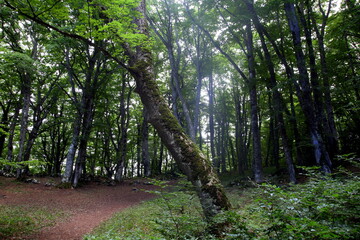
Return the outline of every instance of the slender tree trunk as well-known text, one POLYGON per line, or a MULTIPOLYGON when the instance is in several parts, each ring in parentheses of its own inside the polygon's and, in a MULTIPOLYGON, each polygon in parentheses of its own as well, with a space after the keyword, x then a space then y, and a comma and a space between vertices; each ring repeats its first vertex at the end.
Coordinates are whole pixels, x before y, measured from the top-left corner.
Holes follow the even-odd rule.
POLYGON ((37 122, 36 121, 30 133, 26 143, 23 160, 25 161, 29 161, 31 153, 32 148, 39 133, 40 128, 42 124, 42 120, 41 120, 37 122))
POLYGON ((147 112, 147 111, 144 107, 143 114, 142 134, 142 140, 141 144, 142 148, 142 160, 144 168, 144 173, 145 177, 149 177, 151 174, 151 166, 149 152, 149 132, 148 127, 149 129, 147 117, 148 119, 147 112))
POLYGON ((164 143, 163 145, 160 141, 160 153, 158 162, 157 167, 157 172, 160 176, 162 173, 163 160, 164 154, 164 143))
MULTIPOLYGON (((202 65, 203 67, 201 56, 201 47, 200 49, 201 43, 201 38, 200 31, 201 30, 197 29, 196 44, 196 54, 195 61, 197 77, 196 94, 195 100, 194 117, 193 123, 194 133, 194 134, 196 138, 199 128, 200 106, 201 95, 202 81, 203 78, 202 73, 202 65)), ((199 144, 200 146, 201 148, 201 144, 199 144)))
POLYGON ((244 119, 245 111, 245 97, 241 98, 238 90, 237 88, 234 92, 236 116, 235 134, 235 138, 236 142, 235 141, 238 164, 238 171, 239 175, 243 175, 244 173, 245 168, 247 160, 246 147, 246 141, 244 137, 244 135, 246 135, 245 125, 247 125, 245 117, 244 119))
POLYGON ((290 91, 289 89, 290 95, 289 93, 290 104, 290 108, 291 112, 290 117, 290 122, 292 126, 292 131, 293 131, 296 149, 296 156, 297 164, 300 165, 304 165, 305 161, 304 160, 304 155, 302 151, 302 147, 300 141, 301 141, 300 137, 300 133, 299 133, 297 121, 295 107, 293 96, 293 89, 290 85, 290 91))
POLYGON ((173 107, 175 107, 174 112, 177 116, 176 108, 177 104, 176 103, 176 99, 179 98, 180 100, 187 127, 188 133, 194 142, 196 137, 194 125, 191 118, 189 109, 186 101, 181 90, 180 83, 180 76, 179 72, 180 58, 181 51, 179 41, 175 35, 174 37, 174 31, 176 36, 177 35, 176 31, 173 27, 172 19, 173 17, 168 3, 165 0, 165 5, 167 16, 167 25, 164 27, 165 29, 163 36, 157 29, 153 23, 153 22, 149 17, 148 19, 152 28, 166 47, 168 55, 171 68, 171 83, 173 103, 173 107), (175 44, 177 49, 177 58, 175 55, 175 44))
POLYGON ((326 58, 325 46, 324 41, 325 29, 329 15, 332 3, 333 1, 329 0, 327 12, 325 12, 321 6, 321 4, 319 1, 319 6, 322 17, 322 21, 321 28, 319 29, 313 13, 311 7, 308 7, 309 13, 311 16, 312 23, 315 30, 318 42, 318 46, 320 58, 321 68, 321 72, 323 83, 324 101, 328 127, 329 127, 329 133, 326 137, 330 156, 333 159, 338 151, 338 135, 335 122, 334 114, 330 92, 330 88, 328 68, 326 58))
MULTIPOLYGON (((273 107, 274 116, 275 116, 274 120, 278 129, 274 129, 274 136, 277 136, 277 132, 279 131, 282 140, 282 144, 286 162, 288 167, 288 171, 291 182, 296 183, 295 170, 292 157, 292 151, 289 144, 288 135, 286 130, 285 123, 283 115, 284 110, 283 104, 281 100, 281 95, 277 88, 277 84, 275 70, 273 62, 270 53, 268 49, 260 22, 257 16, 252 3, 246 2, 248 9, 252 16, 253 22, 259 34, 261 42, 265 57, 265 59, 270 76, 268 85, 273 95, 272 99, 274 108, 273 107)), ((276 137, 275 141, 277 142, 278 140, 276 137)), ((274 152, 277 154, 279 152, 274 152)))
POLYGON ((285 11, 287 16, 288 22, 293 39, 293 43, 295 52, 296 61, 299 73, 299 79, 300 87, 299 97, 300 103, 307 121, 307 123, 310 129, 310 133, 313 146, 314 147, 315 157, 317 164, 321 166, 322 170, 327 173, 330 173, 331 171, 332 164, 320 133, 318 127, 314 105, 311 94, 311 90, 309 82, 305 59, 304 55, 302 51, 300 30, 297 18, 295 13, 295 9, 293 4, 288 1, 286 1, 284 5, 285 11))
MULTIPOLYGON (((9 131, 9 137, 7 143, 7 158, 6 156, 7 161, 12 162, 14 161, 13 156, 13 143, 15 135, 15 129, 17 124, 19 120, 20 104, 17 104, 15 108, 15 111, 10 124, 9 131)), ((7 167, 6 170, 10 170, 10 167, 7 167)))
POLYGON ((215 141, 214 122, 214 91, 213 87, 214 87, 213 79, 212 62, 212 58, 210 63, 211 67, 209 78, 209 89, 208 93, 209 97, 209 121, 210 141, 210 145, 211 157, 213 165, 214 167, 217 158, 215 150, 215 141))
POLYGON ((140 177, 141 175, 141 149, 142 151, 141 144, 141 138, 142 134, 141 127, 142 126, 139 122, 137 125, 137 145, 136 149, 137 149, 136 153, 137 165, 137 177, 140 177))
POLYGON ((8 133, 9 129, 8 125, 9 123, 9 114, 11 105, 9 102, 7 106, 3 106, 1 103, 2 109, 2 114, 1 121, 0 123, 3 125, 0 125, 0 158, 1 158, 3 151, 6 138, 6 134, 4 133, 8 133))
POLYGON ((130 90, 127 97, 127 108, 125 105, 125 97, 126 81, 126 77, 124 74, 122 77, 122 89, 120 95, 120 126, 118 126, 118 130, 119 130, 121 135, 120 140, 116 148, 118 153, 117 163, 115 176, 115 180, 119 182, 122 181, 122 176, 124 168, 124 163, 126 159, 127 141, 127 132, 129 121, 128 112, 129 108, 129 104, 131 92, 130 90))
MULTIPOLYGON (((22 85, 22 89, 21 94, 23 98, 22 101, 22 107, 20 125, 20 131, 19 148, 19 152, 17 158, 17 162, 22 162, 24 159, 25 148, 27 132, 28 130, 28 122, 30 105, 31 89, 31 80, 30 76, 26 73, 24 73, 22 78, 23 80, 22 85)), ((25 169, 26 168, 20 167, 17 169, 16 178, 20 179, 25 176, 23 176, 25 169)))
POLYGON ((79 144, 78 155, 76 161, 74 173, 73 184, 74 187, 77 187, 80 179, 82 175, 83 171, 85 171, 85 167, 87 155, 87 147, 91 131, 94 111, 94 106, 93 99, 94 101, 94 96, 89 96, 89 98, 85 97, 86 102, 83 106, 85 107, 85 111, 83 117, 81 128, 80 139, 79 144))
POLYGON ((259 183, 263 181, 262 159, 261 152, 261 141, 259 125, 257 96, 256 81, 255 64, 253 46, 253 39, 250 22, 248 22, 246 28, 246 33, 247 37, 246 42, 247 54, 249 73, 249 87, 250 91, 251 119, 251 128, 253 136, 253 169, 255 181, 259 183))
POLYGON ((226 124, 225 119, 221 119, 223 120, 220 122, 219 137, 219 141, 220 159, 220 164, 221 174, 226 173, 226 138, 225 134, 226 130, 226 124))

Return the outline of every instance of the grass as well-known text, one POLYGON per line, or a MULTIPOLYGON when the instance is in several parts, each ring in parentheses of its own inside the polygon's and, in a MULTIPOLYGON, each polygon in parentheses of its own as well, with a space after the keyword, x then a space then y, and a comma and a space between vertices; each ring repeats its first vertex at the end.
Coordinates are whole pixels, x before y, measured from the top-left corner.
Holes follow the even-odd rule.
MULTIPOLYGON (((200 205, 197 199, 192 192, 184 191, 184 189, 169 192, 165 191, 150 191, 160 196, 158 198, 151 200, 116 214, 110 219, 102 224, 90 234, 84 237, 85 240, 103 240, 107 239, 118 240, 139 240, 182 239, 187 236, 195 234, 200 234, 204 231, 205 227, 202 216, 200 205)), ((161 190, 167 187, 162 186, 161 190)))
POLYGON ((0 239, 20 238, 23 236, 28 236, 34 233, 40 229, 47 226, 51 226, 56 219, 62 215, 60 212, 55 212, 52 210, 47 209, 38 207, 12 206, 4 206, 0 205, 0 239))
POLYGON ((159 234, 155 231, 155 223, 151 221, 159 211, 156 204, 156 201, 149 201, 143 203, 139 205, 128 209, 120 213, 115 214, 111 219, 102 224, 98 227, 89 235, 85 236, 85 240, 95 239, 99 240, 104 239, 114 239, 112 240, 129 239, 138 240, 145 239, 161 239, 159 234), (154 236, 151 238, 148 236, 154 236))
MULTIPOLYGON (((159 198, 145 202, 137 206, 116 214, 110 219, 102 224, 91 233, 84 237, 84 240, 133 240, 192 239, 200 239, 204 240, 217 239, 206 232, 207 225, 204 221, 199 201, 192 191, 176 190, 176 191, 159 193, 159 198)), ((248 235, 252 236, 253 229, 261 229, 263 222, 260 221, 259 215, 251 215, 251 208, 253 201, 259 193, 257 189, 251 188, 241 190, 233 188, 228 188, 228 196, 234 207, 239 214, 233 219, 234 223, 240 229, 229 229, 230 233, 225 236, 225 239, 246 239, 238 236, 248 235), (245 220, 249 226, 250 230, 243 228, 243 224, 245 220), (238 218, 242 215, 241 219, 238 218)), ((234 213, 229 215, 221 218, 234 218, 234 213)))
MULTIPOLYGON (((350 173, 344 173, 344 177, 335 175, 329 176, 319 175, 317 170, 308 175, 309 181, 303 184, 287 185, 280 181, 278 185, 265 184, 259 185, 249 182, 244 184, 245 180, 235 179, 241 184, 226 188, 227 194, 233 206, 232 210, 220 216, 216 221, 230 223, 230 224, 222 239, 260 239, 264 240, 275 239, 319 239, 323 240, 344 239, 360 239, 360 227, 359 223, 360 207, 360 188, 359 177, 350 173)), ((159 191, 159 198, 145 203, 117 214, 90 234, 85 237, 86 240, 95 240, 118 239, 129 240, 168 239, 215 240, 215 237, 206 232, 206 224, 203 220, 200 206, 197 199, 192 191, 182 188, 168 193, 159 191)), ((226 179, 230 184, 232 179, 226 179)))

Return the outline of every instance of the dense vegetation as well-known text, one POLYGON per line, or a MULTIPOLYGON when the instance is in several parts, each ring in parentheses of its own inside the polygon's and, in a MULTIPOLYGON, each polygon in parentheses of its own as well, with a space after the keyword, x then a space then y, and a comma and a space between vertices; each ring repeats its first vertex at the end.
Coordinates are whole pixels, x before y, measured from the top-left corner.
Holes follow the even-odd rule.
MULTIPOLYGON (((301 176, 302 183, 295 185, 284 184, 281 178, 268 176, 268 182, 261 185, 235 175, 229 175, 223 176, 222 180, 234 208, 217 216, 214 221, 227 224, 220 238, 209 233, 208 229, 209 225, 203 220, 204 216, 194 190, 186 180, 178 181, 176 185, 169 185, 163 180, 147 179, 160 188, 150 192, 155 193, 158 197, 152 200, 118 213, 95 229, 92 233, 83 237, 87 240, 114 239, 137 239, 141 240, 158 239, 284 239, 359 239, 360 235, 359 217, 360 207, 360 199, 359 163, 353 162, 357 168, 352 166, 350 171, 344 168, 337 168, 334 174, 325 176, 319 173, 317 168, 306 168, 301 176)), ((57 221, 66 217, 63 213, 44 208, 15 207, 3 206, 0 210, 0 239, 19 239, 31 235, 45 226, 53 225, 57 221)))
MULTIPOLYGON (((231 178, 227 178, 228 183, 240 182, 242 187, 233 186, 226 188, 235 208, 218 216, 214 221, 230 223, 224 232, 221 239, 340 239, 356 239, 360 237, 359 215, 360 208, 359 199, 360 187, 359 176, 342 169, 333 176, 322 176, 312 169, 307 169, 307 183, 296 185, 277 185, 265 184, 259 185, 253 182, 241 181, 231 178)), ((159 198, 118 214, 95 230, 93 234, 86 236, 87 240, 94 239, 98 240, 103 239, 220 239, 206 232, 207 226, 203 219, 199 203, 196 199, 193 191, 185 184, 173 191, 158 191, 159 198)), ((161 182, 156 183, 162 186, 161 182)))
MULTIPOLYGON (((277 175, 286 173, 288 182, 297 183, 302 167, 317 166, 322 173, 330 174, 338 166, 346 164, 340 156, 352 154, 356 160, 360 153, 360 108, 359 53, 360 4, 354 0, 285 0, 258 1, 212 0, 201 1, 153 0, 144 1, 136 0, 45 0, 0 0, 0 173, 22 180, 33 174, 39 175, 62 176, 63 187, 78 187, 79 183, 101 175, 120 183, 124 178, 175 175, 182 171, 196 188, 205 216, 208 220, 231 207, 221 187, 216 172, 223 175, 231 173, 241 177, 252 171, 251 177, 258 185, 265 181, 264 168, 273 168, 277 175)), ((278 226, 267 230, 270 235, 282 227, 284 232, 291 232, 290 223, 299 219, 286 219, 278 226)), ((266 185, 266 191, 284 195, 284 201, 292 201, 291 193, 266 185)), ((278 208, 270 217, 277 218, 276 214, 287 215, 286 210, 278 208)), ((327 178, 323 181, 329 188, 339 183, 327 178)), ((337 232, 331 228, 328 236, 340 236, 337 232)), ((314 190, 319 186, 312 182, 314 190)))

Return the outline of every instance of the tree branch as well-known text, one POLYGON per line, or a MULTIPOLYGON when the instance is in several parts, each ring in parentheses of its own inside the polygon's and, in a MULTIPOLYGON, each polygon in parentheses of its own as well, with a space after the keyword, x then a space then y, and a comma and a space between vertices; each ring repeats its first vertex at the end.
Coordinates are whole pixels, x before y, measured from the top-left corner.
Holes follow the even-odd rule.
POLYGON ((38 24, 55 31, 67 37, 79 40, 89 45, 98 48, 102 53, 103 51, 104 55, 112 59, 116 62, 122 67, 130 72, 133 72, 132 69, 119 59, 111 54, 111 53, 104 48, 99 46, 95 43, 84 37, 77 34, 67 32, 62 30, 57 27, 50 24, 44 21, 36 16, 32 16, 11 5, 7 0, 4 0, 6 6, 12 10, 32 21, 37 23, 38 24))

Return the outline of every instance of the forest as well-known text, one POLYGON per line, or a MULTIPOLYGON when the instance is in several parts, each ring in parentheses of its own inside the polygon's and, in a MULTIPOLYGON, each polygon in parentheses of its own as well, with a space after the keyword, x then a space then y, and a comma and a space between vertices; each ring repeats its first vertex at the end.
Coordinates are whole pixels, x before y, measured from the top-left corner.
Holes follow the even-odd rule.
POLYGON ((37 177, 57 178, 60 189, 81 189, 86 182, 103 181, 113 186, 134 179, 155 179, 150 183, 164 190, 172 187, 159 180, 182 179, 180 190, 171 192, 149 191, 160 196, 155 205, 163 205, 169 212, 158 232, 140 236, 89 236, 84 239, 359 239, 360 187, 359 183, 360 155, 360 4, 355 0, 74 0, 0 0, 0 175, 23 183, 37 177), (199 215, 196 219, 182 210, 185 206, 191 208, 195 204, 199 215), (261 221, 254 223, 256 216, 263 219, 265 227, 260 231, 261 221), (247 208, 238 209, 254 199, 258 200, 247 208), (237 195, 247 195, 240 203, 236 201, 237 195), (298 211, 296 217, 289 209, 298 211), (184 202, 191 195, 192 202, 184 202))

